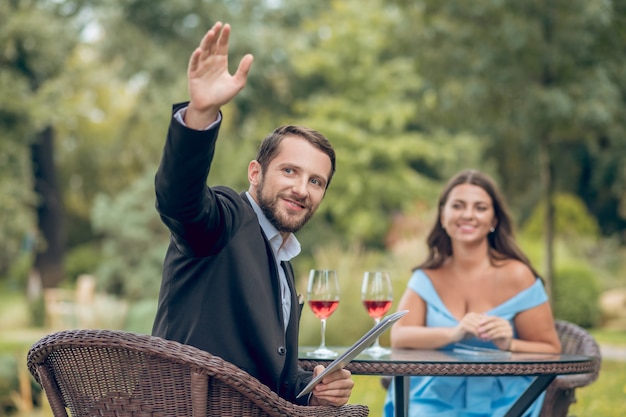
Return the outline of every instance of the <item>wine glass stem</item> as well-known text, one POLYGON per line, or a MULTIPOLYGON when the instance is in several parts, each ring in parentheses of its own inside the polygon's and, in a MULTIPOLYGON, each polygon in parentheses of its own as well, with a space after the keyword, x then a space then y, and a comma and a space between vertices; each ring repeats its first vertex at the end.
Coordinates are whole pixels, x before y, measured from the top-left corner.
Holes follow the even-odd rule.
POLYGON ((321 341, 320 348, 326 348, 325 341, 325 335, 326 323, 326 319, 321 319, 321 341))
MULTIPOLYGON (((373 347, 378 348, 380 347, 379 338, 380 337, 377 337, 373 345, 373 347)), ((375 321, 375 322, 377 326, 380 321, 380 318, 376 318, 375 321)))

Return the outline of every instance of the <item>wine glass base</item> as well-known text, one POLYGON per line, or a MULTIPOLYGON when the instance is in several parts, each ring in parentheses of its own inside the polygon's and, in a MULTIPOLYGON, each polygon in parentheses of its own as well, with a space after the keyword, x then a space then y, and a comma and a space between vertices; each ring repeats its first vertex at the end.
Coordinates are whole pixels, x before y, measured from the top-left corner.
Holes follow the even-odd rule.
POLYGON ((391 349, 385 348, 381 346, 371 346, 363 351, 362 353, 373 357, 379 357, 392 354, 391 353, 391 349))
POLYGON ((327 348, 317 348, 316 350, 305 353, 307 357, 324 358, 322 359, 330 358, 334 358, 338 356, 338 352, 336 352, 327 348))

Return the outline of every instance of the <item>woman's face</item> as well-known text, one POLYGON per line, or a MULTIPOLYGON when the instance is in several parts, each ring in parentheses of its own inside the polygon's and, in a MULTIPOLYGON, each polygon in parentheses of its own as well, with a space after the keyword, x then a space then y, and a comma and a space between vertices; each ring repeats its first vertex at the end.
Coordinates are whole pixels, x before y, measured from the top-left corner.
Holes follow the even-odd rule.
POLYGON ((446 202, 442 209, 440 221, 452 241, 471 242, 485 239, 491 228, 496 226, 497 222, 494 211, 492 199, 484 189, 478 186, 470 184, 461 184, 454 187, 449 194, 446 202))

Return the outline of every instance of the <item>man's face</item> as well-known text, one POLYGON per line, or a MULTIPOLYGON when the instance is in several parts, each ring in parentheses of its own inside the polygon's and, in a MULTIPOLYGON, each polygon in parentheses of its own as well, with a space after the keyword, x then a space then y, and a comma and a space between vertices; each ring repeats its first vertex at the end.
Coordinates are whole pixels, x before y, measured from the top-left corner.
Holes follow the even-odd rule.
POLYGON ((329 157, 323 152, 303 139, 296 136, 286 136, 281 143, 278 154, 269 164, 264 173, 257 161, 251 161, 248 170, 248 175, 250 182, 250 192, 257 202, 270 222, 282 233, 296 232, 308 221, 317 209, 323 198, 331 169, 331 162, 329 157))

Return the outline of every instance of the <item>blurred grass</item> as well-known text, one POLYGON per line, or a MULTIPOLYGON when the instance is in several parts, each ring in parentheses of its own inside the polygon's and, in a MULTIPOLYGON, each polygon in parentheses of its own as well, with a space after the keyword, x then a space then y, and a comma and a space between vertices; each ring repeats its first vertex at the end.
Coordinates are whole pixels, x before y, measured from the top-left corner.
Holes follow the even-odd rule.
POLYGON ((386 393, 380 382, 380 376, 372 376, 354 375, 353 378, 355 385, 350 399, 350 403, 355 404, 363 404, 368 406, 370 410, 369 417, 378 417, 382 416, 382 411, 386 393))
POLYGON ((598 344, 603 345, 620 346, 626 348, 626 330, 606 329, 592 329, 587 331, 594 337, 598 344))
POLYGON ((590 385, 577 390, 576 394, 578 401, 570 407, 570 415, 578 417, 597 417, 601 416, 608 417, 621 417, 626 416, 626 362, 609 360, 605 360, 602 364, 598 380, 590 385))

